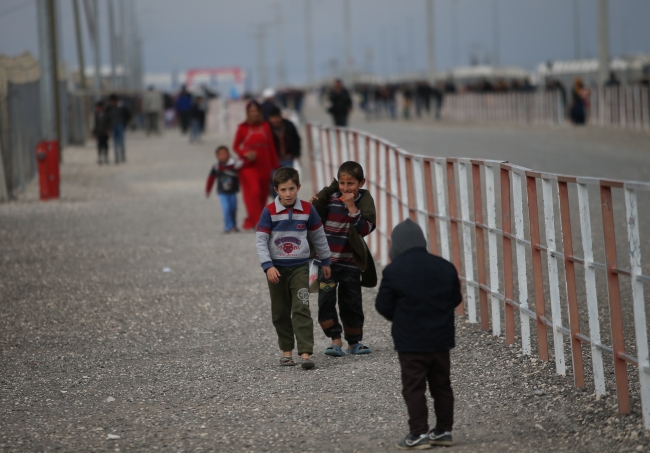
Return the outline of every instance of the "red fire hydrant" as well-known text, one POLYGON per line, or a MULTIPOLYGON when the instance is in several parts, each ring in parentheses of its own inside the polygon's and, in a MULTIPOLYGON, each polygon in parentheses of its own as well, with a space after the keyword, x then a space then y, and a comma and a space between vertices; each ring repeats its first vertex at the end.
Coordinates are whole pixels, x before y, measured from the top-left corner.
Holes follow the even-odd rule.
POLYGON ((40 196, 41 200, 46 200, 55 198, 59 198, 59 186, 60 182, 59 169, 59 148, 58 141, 44 141, 37 144, 36 154, 38 165, 40 192, 40 196))

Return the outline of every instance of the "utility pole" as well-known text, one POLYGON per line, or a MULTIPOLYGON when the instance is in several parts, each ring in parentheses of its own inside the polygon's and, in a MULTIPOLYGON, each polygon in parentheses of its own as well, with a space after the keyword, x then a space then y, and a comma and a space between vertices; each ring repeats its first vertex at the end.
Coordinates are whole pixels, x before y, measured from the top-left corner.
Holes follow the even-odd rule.
POLYGON ((41 134, 44 140, 53 140, 58 138, 57 133, 55 115, 55 102, 54 95, 55 89, 54 80, 51 76, 53 69, 52 54, 50 46, 51 44, 50 39, 51 35, 49 30, 50 26, 49 13, 50 9, 49 0, 37 0, 36 4, 37 8, 39 51, 40 83, 39 83, 41 106, 40 110, 41 116, 41 134))
POLYGON ((282 7, 280 3, 275 5, 276 9, 276 25, 277 53, 278 57, 277 66, 277 83, 278 87, 282 87, 286 84, 286 80, 284 45, 283 34, 282 11, 282 7))
POLYGON ((458 0, 452 0, 451 8, 451 12, 452 42, 452 49, 453 65, 458 67, 460 63, 459 52, 459 33, 458 10, 458 0))
POLYGON ((345 44, 344 42, 345 52, 344 75, 345 83, 349 86, 352 82, 352 64, 351 41, 351 23, 350 0, 342 0, 344 1, 343 5, 344 35, 345 44))
POLYGON ((109 47, 110 51, 111 73, 111 84, 113 89, 119 88, 118 87, 116 68, 117 64, 116 46, 114 9, 113 4, 113 0, 107 0, 108 7, 109 25, 109 47))
POLYGON ((499 66, 500 62, 500 36, 499 9, 499 0, 492 0, 493 12, 493 45, 492 66, 499 66))
POLYGON ((427 0, 426 16, 427 22, 427 33, 428 75, 430 83, 435 81, 435 45, 434 22, 434 5, 433 0, 427 0))
POLYGON ((122 71, 123 87, 127 92, 133 89, 131 77, 131 71, 129 45, 130 40, 129 37, 127 23, 127 9, 125 0, 120 0, 121 26, 120 28, 121 32, 120 38, 121 42, 121 57, 122 71))
POLYGON ((100 42, 99 21, 100 17, 98 0, 93 0, 93 23, 94 21, 93 33, 95 73, 94 75, 95 81, 95 89, 96 97, 100 98, 101 94, 101 73, 100 42))
POLYGON ((264 47, 266 35, 266 24, 259 24, 257 30, 253 32, 253 36, 256 40, 257 51, 258 69, 258 88, 260 92, 264 90, 268 85, 268 82, 266 70, 265 53, 264 47))
POLYGON ((574 60, 581 60, 580 27, 580 17, 579 0, 573 0, 573 23, 574 45, 574 60))
MULTIPOLYGON (((61 163, 63 153, 61 137, 62 139, 61 110, 60 93, 58 67, 58 53, 59 49, 57 23, 57 12, 55 0, 48 0, 48 9, 49 33, 51 60, 51 76, 54 89, 54 113, 56 137, 59 147, 59 160, 61 163)), ((41 78, 46 77, 46 74, 41 74, 41 78)))
POLYGON ((305 31, 305 38, 306 60, 307 83, 310 87, 314 82, 313 52, 313 35, 311 19, 311 0, 304 0, 305 11, 304 9, 305 17, 304 16, 305 31))
POLYGON ((73 8, 74 19, 76 40, 77 56, 79 68, 80 84, 82 90, 85 93, 87 87, 85 75, 85 64, 83 46, 82 33, 80 19, 79 6, 78 4, 79 0, 72 0, 73 8))
POLYGON ((607 0, 598 0, 598 26, 599 24, 598 33, 599 55, 599 87, 603 87, 608 78, 609 72, 609 44, 608 21, 608 9, 607 0))

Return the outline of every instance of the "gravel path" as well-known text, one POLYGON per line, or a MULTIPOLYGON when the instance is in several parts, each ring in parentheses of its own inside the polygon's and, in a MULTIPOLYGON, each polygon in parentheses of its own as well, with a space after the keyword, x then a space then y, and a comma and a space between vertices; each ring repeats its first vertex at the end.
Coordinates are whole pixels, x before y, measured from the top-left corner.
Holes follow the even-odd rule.
MULTIPOLYGON (((400 393, 399 370, 387 323, 373 309, 374 290, 365 291, 367 344, 375 351, 368 357, 327 358, 321 353, 327 342, 318 330, 314 371, 279 368, 275 334, 270 319, 267 285, 257 262, 252 233, 224 236, 217 200, 203 198, 203 185, 213 159, 212 149, 224 139, 210 136, 204 145, 190 146, 174 132, 159 138, 129 137, 128 163, 123 166, 98 167, 92 147, 66 149, 61 201, 39 203, 35 184, 17 201, 0 206, 0 449, 4 451, 175 451, 372 452, 395 451, 394 442, 407 433, 405 406, 400 393)), ((642 431, 638 398, 633 400, 633 415, 617 416, 615 396, 596 399, 589 390, 575 390, 571 377, 555 376, 552 365, 522 356, 519 351, 458 317, 458 347, 454 350, 452 376, 456 397, 455 445, 449 452, 536 451, 649 451, 650 433, 642 431)), ((305 198, 312 192, 307 180, 301 195, 305 198)), ((316 314, 316 299, 312 296, 312 314, 316 314)))

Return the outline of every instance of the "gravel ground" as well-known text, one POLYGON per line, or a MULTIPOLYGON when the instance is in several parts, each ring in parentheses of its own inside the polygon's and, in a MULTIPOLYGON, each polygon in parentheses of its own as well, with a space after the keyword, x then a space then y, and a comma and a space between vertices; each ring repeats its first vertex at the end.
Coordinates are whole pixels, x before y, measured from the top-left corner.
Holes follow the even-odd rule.
MULTIPOLYGON (((17 201, 0 206, 0 447, 4 451, 267 451, 370 452, 395 451, 394 442, 407 433, 405 406, 400 394, 399 369, 387 323, 373 309, 374 290, 365 291, 367 343, 374 353, 365 357, 328 358, 321 354, 327 343, 321 332, 316 330, 316 370, 279 367, 275 334, 271 322, 266 281, 258 266, 252 233, 224 236, 217 201, 203 199, 203 185, 213 159, 212 148, 224 138, 209 136, 204 145, 190 146, 174 132, 159 138, 130 137, 127 165, 97 167, 92 147, 66 149, 61 201, 38 202, 34 183, 17 201)), ((526 356, 462 318, 457 318, 457 347, 453 352, 452 378, 456 396, 455 446, 449 452, 536 451, 596 452, 650 451, 650 433, 642 430, 638 397, 633 397, 633 415, 617 416, 615 395, 599 398, 573 387, 572 377, 556 376, 552 365, 526 356)), ((303 199, 312 192, 306 180, 303 199)), ((317 312, 316 300, 312 296, 312 314, 317 312)))

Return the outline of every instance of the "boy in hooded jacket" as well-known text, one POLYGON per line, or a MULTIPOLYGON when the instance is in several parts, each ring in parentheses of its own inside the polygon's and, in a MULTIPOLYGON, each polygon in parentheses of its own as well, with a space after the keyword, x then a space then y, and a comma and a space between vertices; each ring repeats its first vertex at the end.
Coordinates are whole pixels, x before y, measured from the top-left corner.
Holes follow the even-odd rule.
POLYGON ((408 410, 410 433, 396 445, 400 449, 428 449, 431 445, 452 446, 453 409, 454 401, 450 378, 450 351, 455 345, 454 310, 462 301, 458 275, 454 265, 445 259, 428 253, 423 232, 418 224, 408 219, 394 227, 391 239, 392 243, 389 255, 391 262, 384 270, 381 284, 376 300, 376 310, 392 323, 392 334, 400 363, 404 398, 408 410), (426 392, 427 381, 433 398, 437 424, 434 429, 429 432, 426 392))

